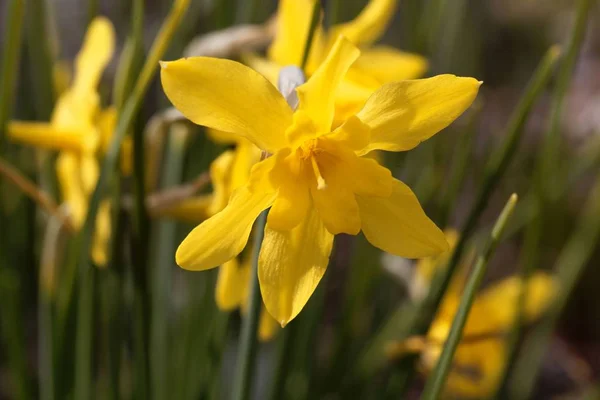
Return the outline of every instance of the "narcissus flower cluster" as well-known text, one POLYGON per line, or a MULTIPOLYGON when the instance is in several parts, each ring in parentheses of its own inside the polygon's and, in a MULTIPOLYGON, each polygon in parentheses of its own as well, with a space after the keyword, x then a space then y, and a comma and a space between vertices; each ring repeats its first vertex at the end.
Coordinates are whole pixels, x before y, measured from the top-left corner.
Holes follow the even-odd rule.
POLYGON ((334 122, 336 93, 348 72, 360 55, 360 49, 340 35, 328 55, 306 83, 296 88, 299 106, 294 112, 279 92, 267 79, 255 71, 235 61, 201 57, 162 63, 161 76, 163 88, 174 106, 194 123, 244 137, 270 156, 253 167, 247 184, 235 190, 224 209, 195 228, 177 249, 176 260, 181 267, 192 270, 202 270, 219 266, 234 258, 245 248, 255 220, 264 209, 271 208, 260 253, 258 273, 263 300, 269 313, 283 325, 295 317, 305 305, 325 272, 335 234, 344 233, 355 235, 362 231, 370 242, 384 251, 410 258, 431 256, 447 250, 448 245, 443 234, 425 214, 412 191, 372 158, 363 157, 373 150, 407 151, 447 126, 467 109, 476 97, 480 83, 475 79, 444 75, 422 80, 409 80, 385 84, 371 95, 360 110, 337 126, 334 122))

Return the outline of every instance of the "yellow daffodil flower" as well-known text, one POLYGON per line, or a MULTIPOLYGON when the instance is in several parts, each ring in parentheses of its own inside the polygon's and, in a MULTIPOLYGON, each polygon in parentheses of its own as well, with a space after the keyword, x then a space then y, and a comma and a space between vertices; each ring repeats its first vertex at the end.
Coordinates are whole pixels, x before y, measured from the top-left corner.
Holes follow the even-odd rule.
MULTIPOLYGON (((114 29, 110 21, 102 17, 98 17, 91 22, 81 50, 76 58, 74 79, 70 87, 63 91, 58 100, 49 123, 16 121, 11 121, 8 125, 8 134, 11 139, 42 148, 59 151, 56 167, 63 201, 69 205, 71 221, 76 229, 81 228, 86 216, 89 199, 99 176, 99 166, 96 152, 105 148, 112 135, 116 119, 116 111, 111 108, 101 111, 97 87, 103 71, 110 60, 114 50, 114 29)), ((105 201, 100 206, 91 257, 98 266, 106 265, 108 243, 110 235, 110 203, 105 201)))
POLYGON ((476 96, 481 83, 474 79, 446 75, 420 80, 395 82, 384 85, 370 97, 359 112, 334 129, 335 94, 348 70, 360 55, 359 49, 341 35, 329 55, 307 82, 296 89, 299 101, 298 109, 294 112, 280 93, 268 80, 254 70, 234 61, 204 57, 190 58, 161 63, 162 86, 174 106, 195 123, 244 137, 266 153, 273 154, 253 167, 247 184, 236 190, 223 210, 194 229, 177 249, 176 260, 181 267, 191 270, 203 270, 221 265, 237 256, 246 246, 254 221, 263 210, 271 207, 260 254, 258 273, 263 300, 269 313, 284 326, 296 316, 307 302, 326 270, 335 234, 344 233, 356 235, 362 230, 369 241, 384 251, 409 258, 431 256, 447 250, 448 245, 443 234, 425 214, 411 190, 375 161, 363 156, 373 150, 404 151, 413 148, 447 126, 468 108, 476 96))
MULTIPOLYGON (((306 70, 308 76, 313 74, 326 57, 339 35, 343 35, 352 43, 362 48, 361 55, 354 63, 342 80, 335 93, 336 111, 334 121, 336 126, 359 111, 369 96, 385 83, 422 77, 427 68, 427 61, 421 56, 399 51, 391 47, 382 45, 372 46, 383 34, 396 9, 397 0, 371 0, 359 15, 352 21, 334 26, 326 33, 322 25, 317 28, 306 70)), ((245 55, 244 61, 275 84, 281 67, 288 65, 300 66, 311 21, 313 7, 316 0, 279 0, 275 38, 268 50, 266 59, 253 55, 245 55)))
MULTIPOLYGON (((447 380, 445 390, 448 395, 464 398, 487 398, 494 394, 500 382, 507 359, 507 339, 515 321, 522 284, 520 277, 511 276, 486 288, 476 297, 464 328, 462 339, 453 358, 453 366, 447 380)), ((414 337, 389 347, 390 354, 410 352, 421 352, 420 365, 423 372, 430 373, 435 367, 441 354, 461 300, 467 271, 466 267, 470 263, 465 263, 454 278, 445 295, 426 338, 414 337)), ((556 283, 550 275, 539 272, 532 276, 528 285, 528 294, 525 306, 525 320, 529 322, 539 317, 548 307, 556 290, 556 283)), ((432 279, 435 272, 446 266, 451 251, 439 257, 420 260, 416 267, 416 279, 432 279)), ((455 231, 447 231, 447 238, 453 248, 459 236, 455 231)))
MULTIPOLYGON (((211 130, 208 135, 214 140, 220 143, 230 144, 235 143, 235 149, 224 152, 211 164, 210 173, 213 190, 211 194, 197 196, 183 201, 160 212, 160 216, 168 216, 185 221, 199 223, 223 210, 226 206, 232 193, 237 189, 247 184, 252 166, 260 160, 260 150, 248 140, 225 133, 211 130)), ((224 311, 230 311, 240 308, 245 314, 249 292, 251 258, 239 256, 228 261, 220 266, 215 293, 215 297, 218 308, 224 311)), ((260 318, 258 335, 260 340, 265 341, 270 340, 277 331, 277 323, 263 308, 260 318)))

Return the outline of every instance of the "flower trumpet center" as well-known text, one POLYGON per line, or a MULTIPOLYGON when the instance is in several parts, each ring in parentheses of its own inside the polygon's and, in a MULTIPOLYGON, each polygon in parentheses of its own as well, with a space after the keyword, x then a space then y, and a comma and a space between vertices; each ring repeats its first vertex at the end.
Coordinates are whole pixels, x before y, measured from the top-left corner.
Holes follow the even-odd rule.
POLYGON ((322 153, 323 149, 319 147, 319 143, 318 139, 310 139, 302 143, 298 150, 298 155, 301 161, 308 164, 309 169, 315 177, 317 185, 317 189, 320 190, 325 189, 327 185, 320 168, 318 158, 318 154, 322 153))

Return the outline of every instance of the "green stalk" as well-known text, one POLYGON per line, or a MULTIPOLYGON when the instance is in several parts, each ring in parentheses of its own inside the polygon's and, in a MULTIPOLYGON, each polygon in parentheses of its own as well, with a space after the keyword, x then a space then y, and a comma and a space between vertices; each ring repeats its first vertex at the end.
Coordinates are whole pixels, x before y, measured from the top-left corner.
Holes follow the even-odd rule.
MULTIPOLYGON (((20 277, 9 264, 12 260, 7 257, 11 250, 7 240, 9 232, 5 231, 10 225, 4 207, 0 203, 0 224, 4 227, 0 232, 0 302, 1 318, 0 325, 2 336, 2 342, 7 358, 9 372, 12 383, 11 394, 16 399, 26 399, 30 397, 30 389, 28 380, 25 336, 22 331, 24 326, 21 301, 22 293, 18 289, 21 283, 20 277)), ((2 53, 0 83, 0 156, 5 152, 5 131, 6 125, 12 113, 15 86, 20 59, 21 42, 23 25, 24 5, 24 0, 12 0, 8 5, 6 12, 6 17, 5 45, 2 53)), ((3 182, 0 182, 0 190, 4 189, 3 182)))
POLYGON ((93 299, 87 299, 93 287, 93 272, 89 262, 89 255, 96 218, 102 197, 107 185, 117 166, 121 144, 126 134, 132 127, 136 116, 153 77, 156 73, 158 62, 166 50, 189 4, 189 0, 176 0, 155 40, 141 72, 132 91, 124 105, 114 135, 104 159, 98 181, 90 200, 87 216, 79 238, 78 249, 78 266, 81 284, 77 330, 76 365, 76 399, 89 399, 92 391, 90 356, 91 350, 91 329, 92 319, 90 314, 93 309, 93 299))
POLYGON ((580 217, 575 231, 561 252, 557 260, 555 269, 560 286, 559 290, 548 314, 527 340, 523 347, 527 351, 516 364, 513 376, 511 399, 521 400, 530 398, 544 354, 554 328, 559 319, 585 268, 592 256, 600 239, 600 175, 598 177, 580 217))
POLYGON ((576 19, 573 31, 571 35, 565 56, 562 61, 558 74, 552 102, 550 117, 550 126, 543 143, 542 153, 538 163, 540 163, 537 178, 542 189, 546 193, 550 193, 554 190, 549 186, 544 187, 543 185, 557 185, 556 179, 551 179, 548 177, 556 177, 555 173, 558 171, 560 158, 558 155, 561 147, 561 137, 560 124, 563 113, 565 96, 572 80, 573 73, 585 34, 589 12, 594 0, 579 0, 578 5, 576 19))
POLYGON ((36 113, 36 117, 40 120, 49 120, 54 106, 55 96, 53 73, 55 62, 52 48, 50 31, 48 25, 48 6, 45 0, 28 0, 27 5, 27 24, 28 28, 27 43, 28 57, 31 69, 31 75, 29 78, 36 91, 32 98, 36 113))
POLYGON ((14 96, 15 84, 17 81, 17 73, 20 60, 20 54, 24 9, 24 0, 12 0, 6 14, 5 46, 2 53, 2 60, 0 82, 0 152, 4 152, 5 128, 12 112, 14 96))
MULTIPOLYGON (((146 193, 145 187, 144 130, 135 124, 136 115, 132 123, 133 133, 133 182, 134 202, 132 248, 135 322, 134 327, 135 331, 134 352, 135 364, 134 377, 134 390, 139 398, 147 398, 150 393, 150 363, 149 359, 150 333, 150 320, 151 310, 148 267, 148 246, 150 227, 150 223, 145 201, 146 193)), ((129 82, 133 82, 133 74, 139 73, 138 66, 143 56, 143 32, 144 2, 140 0, 135 0, 133 4, 132 23, 132 38, 133 48, 131 66, 128 70, 129 74, 129 82)))
MULTIPOLYGON (((550 124, 542 144, 542 150, 534 169, 534 207, 539 210, 539 215, 554 215, 550 207, 557 191, 564 185, 564 176, 562 172, 559 154, 561 143, 560 125, 564 106, 564 99, 572 78, 573 72, 585 33, 587 19, 593 0, 579 0, 575 24, 567 47, 567 51, 558 73, 557 82, 554 90, 550 116, 550 124)), ((525 238, 525 276, 530 275, 535 265, 539 265, 540 245, 544 228, 544 222, 540 217, 536 217, 529 225, 525 238)))
MULTIPOLYGON (((175 243, 177 223, 173 221, 165 220, 157 223, 156 248, 156 253, 153 257, 156 261, 153 268, 152 308, 153 312, 151 327, 151 351, 150 355, 151 369, 152 392, 156 400, 168 399, 171 393, 169 386, 169 346, 170 302, 172 282, 172 273, 174 265, 173 256, 175 252, 175 243)), ((176 123, 170 128, 168 150, 165 158, 163 175, 161 181, 163 188, 168 188, 176 185, 181 182, 183 171, 185 149, 188 135, 188 130, 185 125, 176 123)))
POLYGON ((80 400, 92 399, 92 357, 93 339, 94 299, 95 277, 96 272, 95 267, 87 263, 87 252, 86 254, 86 268, 85 272, 80 273, 79 288, 77 307, 76 334, 75 343, 75 399, 80 400))
POLYGON ((427 381, 421 399, 428 400, 435 400, 439 398, 445 385, 446 379, 452 367, 452 360, 460 341, 469 313, 477 292, 486 273, 489 260, 494 252, 502 236, 502 234, 514 210, 517 200, 516 194, 513 194, 508 201, 494 226, 490 237, 483 253, 479 256, 474 268, 465 286, 463 295, 447 339, 445 343, 443 351, 431 375, 427 381))
POLYGON ((320 23, 321 9, 320 1, 315 1, 314 4, 308 35, 306 39, 305 46, 302 57, 300 68, 305 72, 307 64, 309 58, 315 33, 319 23, 320 23))
POLYGON ((268 210, 266 210, 261 213, 256 222, 255 230, 254 234, 255 240, 252 258, 251 281, 249 291, 249 297, 248 312, 243 321, 239 347, 235 377, 233 385, 233 400, 246 400, 250 398, 251 385, 251 381, 257 346, 257 330, 261 307, 262 303, 258 279, 258 266, 260 250, 264 236, 264 232, 266 225, 268 210))

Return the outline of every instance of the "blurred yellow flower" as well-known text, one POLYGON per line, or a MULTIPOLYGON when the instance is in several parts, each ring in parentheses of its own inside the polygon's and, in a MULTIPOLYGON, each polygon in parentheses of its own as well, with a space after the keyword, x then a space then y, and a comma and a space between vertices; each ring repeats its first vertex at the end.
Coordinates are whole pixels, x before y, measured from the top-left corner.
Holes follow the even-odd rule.
MULTIPOLYGON (((421 56, 400 51, 392 47, 380 45, 372 46, 384 33, 396 9, 397 0, 371 0, 358 16, 352 21, 334 26, 326 33, 322 25, 318 26, 308 60, 306 71, 308 76, 312 75, 325 59, 339 35, 343 35, 352 43, 361 47, 362 52, 341 81, 335 93, 336 111, 334 121, 335 127, 359 111, 369 96, 385 83, 422 77, 427 68, 427 60, 421 56)), ((300 66, 311 21, 313 7, 316 0, 280 0, 278 9, 275 38, 268 51, 267 59, 251 54, 244 57, 245 62, 275 84, 282 66, 293 65, 300 66)))
MULTIPOLYGON (((484 289, 475 299, 463 331, 463 336, 454 356, 452 369, 447 379, 445 391, 448 395, 466 398, 488 398, 496 392, 507 361, 507 338, 515 322, 522 282, 518 276, 511 276, 484 289)), ((390 355, 411 352, 421 352, 420 365, 424 373, 428 374, 435 368, 450 330, 462 296, 467 271, 466 267, 470 263, 465 263, 454 278, 445 295, 426 338, 414 337, 400 343, 393 344, 388 348, 390 355)), ((533 275, 528 284, 525 308, 525 320, 530 322, 536 319, 547 309, 557 289, 555 280, 548 274, 540 272, 533 275)), ((446 266, 450 251, 439 257, 420 260, 416 267, 416 279, 432 279, 435 272, 446 266)), ((448 241, 454 246, 458 236, 457 232, 451 230, 446 233, 448 241)))
POLYGON ((191 270, 203 270, 221 265, 237 256, 246 246, 254 221, 263 210, 271 207, 260 255, 258 271, 262 296, 268 312, 284 325, 296 316, 307 302, 326 270, 335 233, 358 234, 361 230, 371 243, 385 251, 409 258, 417 258, 434 255, 446 250, 448 245, 443 234, 425 214, 413 192, 373 159, 362 157, 373 150, 404 151, 413 148, 448 125, 468 108, 476 96, 481 83, 474 79, 443 75, 428 79, 396 82, 384 85, 371 96, 360 111, 337 128, 333 128, 336 92, 347 71, 360 55, 359 49, 340 35, 329 55, 307 82, 296 89, 300 102, 295 113, 276 88, 259 73, 235 61, 204 57, 188 58, 162 64, 161 77, 164 90, 174 106, 195 123, 244 137, 272 156, 256 164, 251 171, 249 183, 234 191, 225 209, 195 228, 178 248, 176 258, 178 265, 191 270))
MULTIPOLYGON (((63 90, 58 100, 49 123, 37 122, 11 121, 8 125, 8 134, 11 139, 38 147, 59 151, 56 167, 63 201, 69 205, 72 223, 76 229, 80 229, 86 217, 89 199, 99 176, 99 165, 96 152, 106 148, 106 144, 112 136, 116 118, 116 111, 112 108, 100 111, 100 101, 97 89, 101 76, 114 51, 114 30, 110 21, 102 17, 98 17, 91 22, 82 47, 76 59, 74 79, 70 87, 63 90)), ((100 205, 92 250, 92 258, 97 265, 102 266, 106 264, 111 221, 110 203, 105 201, 100 205)))

